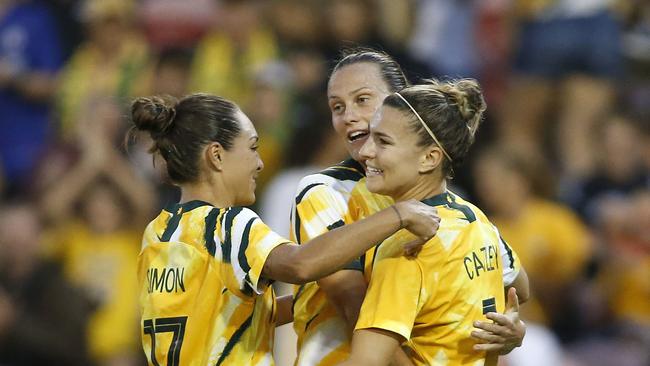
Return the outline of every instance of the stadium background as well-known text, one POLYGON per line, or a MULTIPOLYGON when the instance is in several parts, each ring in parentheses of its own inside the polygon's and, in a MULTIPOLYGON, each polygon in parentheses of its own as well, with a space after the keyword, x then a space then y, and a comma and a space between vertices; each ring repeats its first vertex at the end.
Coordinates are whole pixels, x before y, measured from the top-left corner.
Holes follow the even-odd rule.
MULTIPOLYGON (((257 210, 269 225, 285 235, 288 231, 289 206, 299 177, 345 158, 346 153, 331 127, 326 98, 327 76, 342 47, 369 46, 393 55, 413 82, 426 77, 475 77, 483 84, 489 108, 470 159, 452 182, 456 191, 481 204, 519 254, 530 276, 533 300, 521 309, 529 328, 524 346, 502 362, 508 365, 597 365, 642 366, 650 364, 650 3, 644 0, 220 0, 1 0, 0 15, 0 365, 64 364, 69 365, 142 365, 135 281, 135 264, 143 227, 165 203, 177 199, 178 193, 166 182, 163 162, 152 163, 146 138, 124 142, 130 98, 148 94, 182 95, 200 90, 235 100, 253 120, 261 137, 260 151, 266 167, 259 181, 257 210)), ((277 364, 289 366, 293 344, 290 326, 278 332, 277 364)))

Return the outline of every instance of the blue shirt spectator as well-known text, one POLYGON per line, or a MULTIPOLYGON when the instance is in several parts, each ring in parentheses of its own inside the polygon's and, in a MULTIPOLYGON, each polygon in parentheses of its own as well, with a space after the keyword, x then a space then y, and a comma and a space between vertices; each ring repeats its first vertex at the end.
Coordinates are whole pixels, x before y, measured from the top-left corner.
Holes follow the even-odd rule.
POLYGON ((7 5, 0 5, 0 111, 0 162, 9 185, 19 184, 30 172, 42 152, 51 129, 49 101, 50 92, 54 86, 54 76, 62 65, 62 56, 55 22, 45 6, 35 1, 9 1, 7 5))

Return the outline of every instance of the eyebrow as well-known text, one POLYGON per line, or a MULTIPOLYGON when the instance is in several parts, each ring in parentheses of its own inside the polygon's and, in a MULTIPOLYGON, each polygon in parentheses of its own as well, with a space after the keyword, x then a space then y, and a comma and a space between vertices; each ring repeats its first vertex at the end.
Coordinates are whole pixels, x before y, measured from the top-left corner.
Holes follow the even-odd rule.
MULTIPOLYGON (((361 87, 349 92, 348 95, 352 95, 355 94, 364 89, 368 89, 368 91, 372 91, 370 90, 372 89, 366 86, 362 86, 364 87, 361 87)), ((333 99, 338 98, 337 96, 329 96, 328 99, 333 99)))
POLYGON ((384 137, 392 140, 392 137, 386 133, 375 131, 370 132, 375 135, 380 137, 384 137))

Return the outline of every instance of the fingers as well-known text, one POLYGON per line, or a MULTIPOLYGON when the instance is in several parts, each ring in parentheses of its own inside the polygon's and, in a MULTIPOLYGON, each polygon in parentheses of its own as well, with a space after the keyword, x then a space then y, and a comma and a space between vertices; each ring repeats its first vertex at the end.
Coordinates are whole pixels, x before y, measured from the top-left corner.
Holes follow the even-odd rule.
POLYGON ((499 313, 489 313, 485 315, 488 319, 492 320, 498 324, 500 326, 502 326, 512 328, 514 325, 514 321, 507 316, 499 313))
POLYGON ((506 313, 513 312, 519 312, 519 304, 518 297, 516 293, 516 288, 512 287, 508 289, 507 298, 506 309, 506 313))
POLYGON ((484 341, 481 343, 497 343, 501 345, 505 344, 506 343, 504 338, 500 336, 486 332, 480 331, 472 331, 471 334, 472 337, 481 341, 484 341))
POLYGON ((410 257, 415 257, 421 250, 423 245, 426 241, 420 238, 419 238, 404 244, 403 248, 405 256, 410 257))
POLYGON ((509 332, 509 328, 498 324, 496 324, 485 322, 481 322, 475 321, 474 324, 473 324, 475 328, 478 328, 491 333, 501 335, 508 334, 509 332))

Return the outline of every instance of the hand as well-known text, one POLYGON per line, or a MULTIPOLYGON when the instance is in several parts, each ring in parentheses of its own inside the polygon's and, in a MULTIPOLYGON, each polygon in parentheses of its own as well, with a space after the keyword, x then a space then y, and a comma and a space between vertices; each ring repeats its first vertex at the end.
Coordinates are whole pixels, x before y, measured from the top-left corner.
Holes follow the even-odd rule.
POLYGON ((440 217, 438 216, 437 209, 415 200, 408 200, 410 201, 399 202, 395 204, 395 208, 405 228, 424 241, 423 243, 431 239, 437 232, 440 222, 440 217))
POLYGON ((409 258, 414 258, 418 255, 426 241, 420 238, 418 238, 403 245, 404 256, 408 257, 409 258))
POLYGON ((519 304, 515 287, 508 289, 506 309, 505 314, 493 313, 489 313, 485 316, 495 322, 475 322, 473 326, 483 331, 472 331, 471 336, 481 342, 473 346, 475 351, 497 352, 501 355, 507 354, 517 347, 521 346, 526 330, 525 324, 519 317, 519 304))

